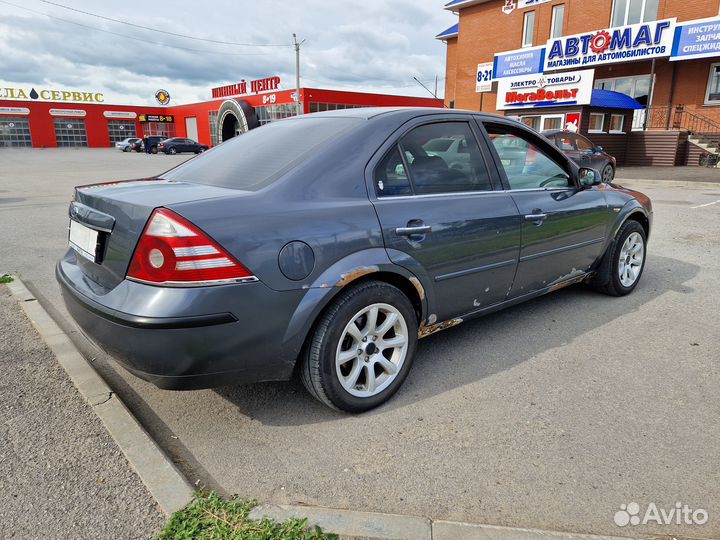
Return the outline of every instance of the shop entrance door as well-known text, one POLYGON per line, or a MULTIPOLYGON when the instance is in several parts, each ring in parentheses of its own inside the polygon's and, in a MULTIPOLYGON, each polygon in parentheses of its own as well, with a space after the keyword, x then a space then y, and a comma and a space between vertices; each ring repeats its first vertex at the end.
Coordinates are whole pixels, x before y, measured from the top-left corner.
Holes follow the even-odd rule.
POLYGON ((188 117, 185 119, 186 129, 186 137, 198 143, 198 132, 197 121, 196 117, 188 117))

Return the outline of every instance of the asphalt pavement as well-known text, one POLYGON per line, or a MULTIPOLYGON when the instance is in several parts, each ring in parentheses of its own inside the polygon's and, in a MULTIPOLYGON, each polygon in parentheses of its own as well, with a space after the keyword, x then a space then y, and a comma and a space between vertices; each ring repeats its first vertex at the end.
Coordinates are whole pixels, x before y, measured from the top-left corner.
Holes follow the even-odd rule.
POLYGON ((67 206, 74 184, 146 176, 170 167, 184 157, 129 155, 109 150, 1 150, 0 155, 0 271, 17 271, 154 437, 193 482, 279 504, 299 503, 500 525, 624 536, 665 533, 709 538, 720 536, 720 410, 717 315, 720 268, 720 188, 651 187, 643 190, 655 200, 655 221, 645 273, 636 291, 626 298, 607 298, 578 285, 421 340, 415 365, 403 388, 390 403, 365 415, 349 416, 333 412, 311 399, 297 381, 181 393, 162 391, 128 374, 79 335, 62 306, 52 267, 66 248, 67 206), (678 502, 708 511, 710 518, 705 525, 644 525, 620 527, 613 522, 614 514, 631 502, 670 509, 678 502))
POLYGON ((82 398, 4 285, 0 285, 0 361, 3 370, 0 380, 0 408, 2 415, 0 426, 0 461, 2 468, 0 479, 0 538, 56 539, 135 538, 150 538, 162 528, 165 518, 91 408, 82 398))

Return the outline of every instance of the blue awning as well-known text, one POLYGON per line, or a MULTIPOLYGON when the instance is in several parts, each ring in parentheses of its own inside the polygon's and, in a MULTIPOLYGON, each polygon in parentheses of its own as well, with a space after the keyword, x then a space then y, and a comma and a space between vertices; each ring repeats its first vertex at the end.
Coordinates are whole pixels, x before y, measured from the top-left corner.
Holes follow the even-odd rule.
POLYGON ((592 92, 590 106, 606 108, 631 109, 644 109, 643 105, 633 98, 625 94, 613 91, 607 90, 594 89, 592 92))
POLYGON ((452 26, 439 34, 435 36, 435 39, 445 40, 457 36, 459 31, 459 23, 457 23, 452 26))

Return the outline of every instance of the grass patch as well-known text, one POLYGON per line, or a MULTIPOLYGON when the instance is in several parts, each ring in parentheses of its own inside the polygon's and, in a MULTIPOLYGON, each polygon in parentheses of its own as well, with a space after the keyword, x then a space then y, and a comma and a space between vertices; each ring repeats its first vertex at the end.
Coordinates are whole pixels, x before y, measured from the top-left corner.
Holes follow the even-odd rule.
POLYGON ((306 519, 291 518, 280 523, 264 517, 261 521, 250 520, 249 513, 257 503, 253 500, 241 499, 235 496, 228 500, 221 497, 214 492, 198 492, 185 508, 173 514, 162 532, 157 536, 156 540, 289 540, 337 540, 337 535, 325 533, 318 527, 309 527, 306 519))
POLYGON ((6 274, 1 276, 0 277, 0 284, 9 283, 13 282, 14 280, 12 277, 12 276, 6 274))

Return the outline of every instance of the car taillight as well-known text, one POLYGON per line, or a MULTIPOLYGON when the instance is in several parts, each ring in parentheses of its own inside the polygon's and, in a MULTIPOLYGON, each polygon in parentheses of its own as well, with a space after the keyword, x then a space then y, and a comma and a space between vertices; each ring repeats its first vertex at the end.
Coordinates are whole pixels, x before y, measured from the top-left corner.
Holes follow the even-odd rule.
POLYGON ((207 235, 190 222, 168 209, 161 208, 154 211, 138 243, 127 273, 127 279, 148 283, 172 286, 198 286, 250 281, 257 281, 256 277, 207 235))

